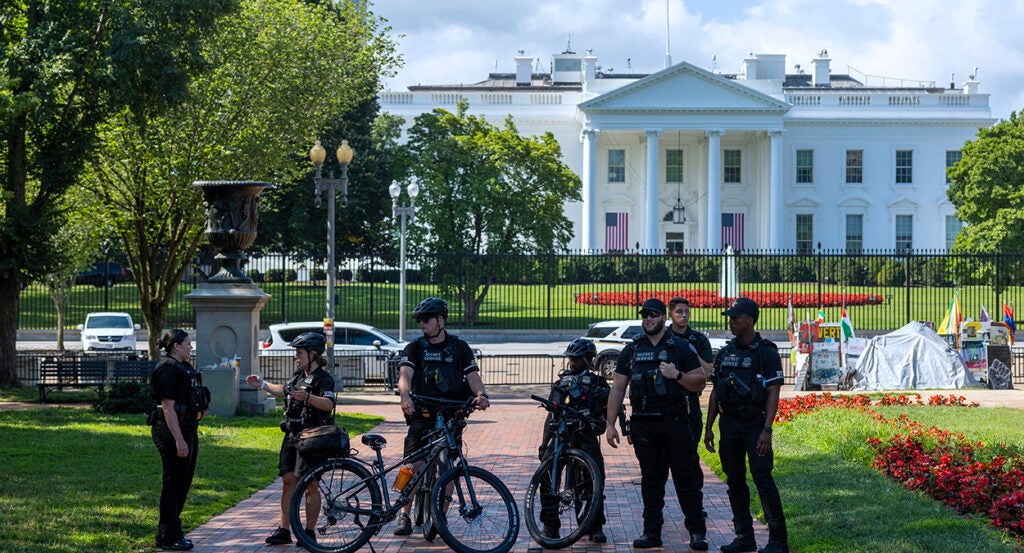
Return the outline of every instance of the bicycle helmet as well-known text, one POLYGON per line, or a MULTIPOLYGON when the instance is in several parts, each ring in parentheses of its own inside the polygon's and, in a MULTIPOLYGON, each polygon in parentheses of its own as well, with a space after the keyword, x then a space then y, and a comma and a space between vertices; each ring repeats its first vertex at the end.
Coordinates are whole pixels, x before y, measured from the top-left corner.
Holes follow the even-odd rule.
POLYGON ((564 353, 564 355, 571 358, 582 357, 591 360, 595 357, 597 352, 595 344, 591 340, 583 338, 578 338, 569 343, 564 353))
POLYGON ((425 299, 418 304, 412 312, 414 319, 418 320, 422 317, 433 317, 440 316, 447 319, 448 313, 448 304, 444 299, 434 297, 425 299))
POLYGON ((288 345, 295 348, 299 348, 318 353, 323 354, 326 348, 326 341, 325 337, 322 333, 314 332, 306 332, 301 334, 291 341, 288 345))

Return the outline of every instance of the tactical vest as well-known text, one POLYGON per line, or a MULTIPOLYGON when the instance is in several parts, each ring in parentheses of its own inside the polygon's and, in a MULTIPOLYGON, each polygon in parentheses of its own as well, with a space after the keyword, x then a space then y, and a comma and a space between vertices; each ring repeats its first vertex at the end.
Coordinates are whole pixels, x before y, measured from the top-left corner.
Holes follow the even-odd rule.
POLYGON ((577 375, 564 370, 559 380, 553 387, 549 397, 550 401, 579 410, 586 409, 590 414, 589 422, 595 434, 600 434, 604 432, 606 425, 606 418, 607 400, 610 393, 610 389, 605 379, 589 371, 585 370, 577 375))
POLYGON ((683 390, 676 382, 668 382, 661 373, 659 367, 661 362, 674 363, 677 358, 676 349, 677 345, 673 336, 671 333, 657 346, 652 345, 646 335, 641 335, 634 339, 634 349, 631 365, 631 372, 629 384, 629 396, 634 412, 659 411, 672 406, 688 406, 683 390))
POLYGON ((762 357, 766 350, 773 349, 774 344, 757 339, 747 348, 739 348, 731 342, 720 352, 716 360, 715 372, 718 374, 714 390, 719 412, 725 414, 735 415, 744 420, 753 420, 764 411, 767 394, 762 357))
MULTIPOLYGON (((308 393, 317 393, 325 386, 324 379, 331 376, 319 367, 307 376, 303 371, 298 370, 284 387, 285 399, 284 420, 281 426, 283 431, 292 434, 296 434, 301 430, 334 423, 333 412, 324 412, 310 405, 308 401, 299 401, 291 398, 291 392, 295 390, 304 390, 308 393)), ((333 393, 333 378, 332 380, 331 390, 333 393)))
POLYGON ((456 360, 455 349, 457 336, 448 336, 447 343, 443 349, 436 349, 425 336, 418 339, 422 349, 421 367, 416 370, 412 384, 413 392, 421 395, 454 399, 463 399, 468 398, 469 390, 463 374, 456 360))

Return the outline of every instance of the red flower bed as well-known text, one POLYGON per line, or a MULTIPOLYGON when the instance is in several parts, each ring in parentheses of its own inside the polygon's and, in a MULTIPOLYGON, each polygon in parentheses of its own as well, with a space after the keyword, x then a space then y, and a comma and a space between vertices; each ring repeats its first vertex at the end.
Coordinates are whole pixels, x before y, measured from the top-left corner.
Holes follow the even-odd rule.
MULTIPOLYGON (((578 293, 575 298, 576 303, 596 305, 638 305, 648 298, 653 297, 659 298, 667 304, 671 298, 679 296, 686 298, 694 308, 719 308, 727 305, 736 298, 722 298, 715 290, 687 290, 661 291, 619 292, 578 293)), ((856 294, 822 293, 820 306, 817 293, 768 292, 748 291, 740 295, 753 299, 761 308, 774 307, 787 307, 791 300, 793 307, 810 307, 814 308, 843 305, 844 299, 847 306, 883 304, 884 298, 883 294, 856 294)))
MULTIPOLYGON (((1016 536, 1019 541, 1024 541, 1024 455, 1005 456, 994 453, 979 442, 969 442, 961 435, 934 427, 927 428, 903 414, 890 420, 871 410, 872 401, 865 395, 834 397, 827 393, 820 396, 812 394, 780 402, 776 420, 782 422, 823 407, 843 407, 857 409, 870 413, 881 423, 893 425, 902 431, 883 443, 879 438, 868 438, 868 445, 874 449, 873 467, 902 484, 908 489, 923 493, 966 515, 976 514, 988 517, 992 525, 1016 536)), ((906 395, 884 395, 876 405, 924 405, 920 394, 906 395)), ((937 395, 929 397, 927 405, 976 407, 977 403, 967 404, 964 396, 951 395, 945 396, 937 395)))

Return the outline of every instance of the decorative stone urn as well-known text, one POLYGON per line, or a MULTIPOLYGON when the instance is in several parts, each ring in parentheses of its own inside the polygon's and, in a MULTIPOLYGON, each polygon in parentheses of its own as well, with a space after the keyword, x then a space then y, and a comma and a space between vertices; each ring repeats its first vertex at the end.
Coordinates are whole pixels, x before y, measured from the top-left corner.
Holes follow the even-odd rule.
POLYGON ((206 216, 205 233, 211 245, 220 252, 214 257, 222 262, 222 269, 207 280, 211 282, 230 283, 252 283, 251 279, 241 270, 241 262, 247 259, 243 251, 252 245, 256 237, 259 207, 258 198, 264 188, 270 187, 272 183, 255 181, 194 181, 193 186, 202 189, 206 216))

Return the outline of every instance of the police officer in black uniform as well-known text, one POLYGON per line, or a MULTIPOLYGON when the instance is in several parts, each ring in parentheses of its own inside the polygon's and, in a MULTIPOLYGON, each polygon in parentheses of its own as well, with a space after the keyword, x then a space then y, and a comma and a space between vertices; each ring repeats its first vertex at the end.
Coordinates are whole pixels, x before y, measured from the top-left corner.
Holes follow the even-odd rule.
MULTIPOLYGON (((409 343, 405 348, 399 367, 400 375, 398 385, 402 409, 409 427, 404 446, 404 456, 425 445, 424 437, 434 428, 434 413, 415 405, 410 394, 466 400, 473 396, 475 407, 484 411, 489 405, 489 400, 472 350, 468 344, 445 330, 448 313, 448 303, 440 298, 428 298, 419 303, 413 311, 413 317, 419 323, 423 336, 409 343)), ((411 534, 412 528, 409 516, 413 505, 409 503, 403 509, 403 513, 399 515, 394 535, 406 536, 411 534)), ((411 466, 414 472, 418 469, 422 460, 411 466)))
POLYGON ((714 452, 713 422, 720 416, 719 454, 726 477, 736 539, 720 548, 725 553, 742 553, 757 550, 750 507, 750 493, 746 481, 746 464, 748 460, 752 479, 756 486, 769 531, 769 543, 758 553, 788 553, 788 537, 780 496, 772 475, 774 456, 772 448, 772 425, 776 414, 783 377, 783 373, 777 346, 753 330, 759 316, 759 308, 752 299, 740 297, 722 314, 729 317, 730 330, 735 337, 716 356, 712 378, 714 388, 710 398, 704 441, 708 450, 714 452))
POLYGON ((175 329, 166 332, 159 342, 166 355, 157 365, 151 378, 154 395, 160 402, 150 416, 151 436, 162 459, 163 475, 159 507, 160 515, 156 535, 156 547, 165 550, 185 551, 193 548, 193 542, 184 536, 180 516, 194 476, 198 453, 198 423, 209 410, 209 393, 201 383, 201 378, 189 362, 192 346, 191 338, 185 330, 175 329))
POLYGON ((697 355, 688 343, 674 337, 665 327, 666 307, 660 299, 652 298, 644 302, 640 310, 644 332, 624 348, 619 355, 607 411, 606 441, 613 447, 618 447, 619 435, 613 423, 620 407, 628 384, 631 409, 631 423, 634 451, 640 465, 644 525, 643 534, 632 543, 638 549, 661 547, 665 488, 670 469, 684 517, 684 524, 690 534, 690 549, 707 550, 706 525, 702 510, 700 491, 691 469, 692 457, 690 450, 696 448, 697 442, 688 422, 692 406, 687 391, 701 392, 707 383, 697 355))
MULTIPOLYGON (((589 413, 586 427, 572 436, 573 440, 569 447, 581 449, 593 458, 599 468, 602 482, 605 476, 605 465, 598 438, 605 430, 607 405, 610 389, 606 379, 592 370, 597 351, 593 342, 589 339, 579 338, 569 343, 564 353, 568 360, 568 368, 560 372, 558 381, 554 382, 548 399, 552 402, 589 413)), ((550 517, 552 511, 557 509, 557 505, 543 505, 540 518, 543 523, 543 533, 548 537, 557 538, 559 530, 557 513, 550 517)), ((604 497, 599 500, 598 514, 593 526, 586 531, 592 543, 606 543, 607 538, 603 531, 604 517, 604 497)), ((552 415, 549 411, 545 421, 542 443, 539 449, 539 459, 543 461, 548 454, 554 432, 552 415)))
MULTIPOLYGON (((690 302, 684 297, 674 297, 668 303, 668 315, 672 322, 668 328, 675 336, 690 343, 696 352, 706 376, 710 376, 713 358, 711 344, 705 333, 695 330, 689 325, 690 317, 690 302)), ((690 413, 689 422, 696 441, 699 445, 701 440, 704 424, 700 407, 700 400, 701 392, 688 391, 692 408, 690 413)), ((704 476, 698 451, 695 447, 691 452, 691 465, 700 493, 701 503, 703 506, 703 492, 704 476)))
MULTIPOLYGON (((307 467, 296 449, 296 436, 303 430, 334 423, 334 411, 336 403, 334 378, 324 369, 328 362, 323 356, 326 349, 326 340, 324 334, 306 331, 287 344, 295 349, 294 357, 296 369, 291 378, 283 385, 272 384, 255 375, 246 376, 246 381, 250 386, 263 389, 272 396, 285 399, 285 410, 281 428, 285 432, 279 455, 279 474, 282 478, 281 512, 279 526, 265 541, 268 545, 283 545, 292 543, 288 510, 293 492, 298 481, 307 467)), ((312 525, 319 515, 320 495, 311 488, 307 494, 307 525, 312 525)), ((307 535, 316 536, 311 529, 307 535)))

